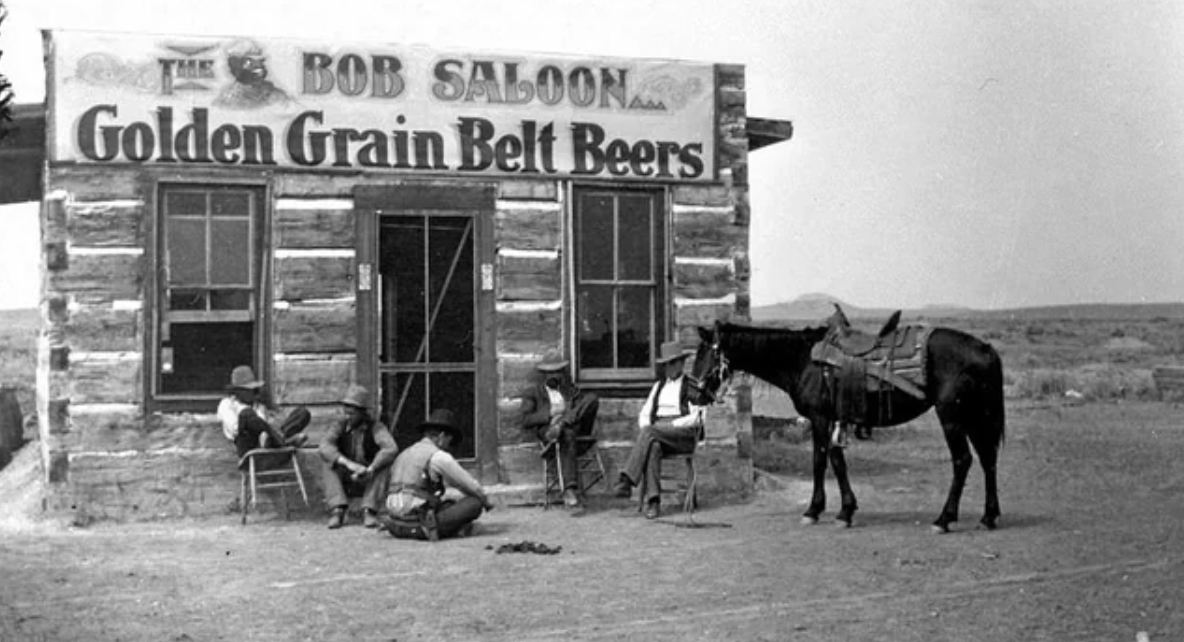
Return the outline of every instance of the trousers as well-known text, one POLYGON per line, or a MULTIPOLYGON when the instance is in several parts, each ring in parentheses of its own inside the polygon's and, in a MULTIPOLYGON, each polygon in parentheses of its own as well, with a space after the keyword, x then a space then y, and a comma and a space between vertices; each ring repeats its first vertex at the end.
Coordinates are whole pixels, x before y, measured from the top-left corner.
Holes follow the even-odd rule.
POLYGON ((236 452, 240 458, 248 451, 261 447, 261 436, 266 433, 269 437, 269 447, 275 448, 284 446, 288 439, 299 433, 308 426, 312 418, 306 407, 296 407, 290 411, 278 427, 274 427, 262 418, 252 408, 245 408, 240 412, 238 420, 238 431, 235 441, 236 452))
POLYGON ((660 419, 652 426, 642 429, 632 449, 622 472, 633 485, 640 485, 645 502, 657 501, 660 496, 661 456, 666 455, 695 453, 699 428, 693 427, 674 427, 669 419, 660 419))
POLYGON ((368 479, 361 483, 353 481, 349 470, 344 468, 325 463, 322 476, 326 506, 330 509, 348 506, 349 497, 360 497, 362 508, 377 512, 384 507, 388 492, 391 468, 387 466, 377 471, 368 479))
MULTIPOLYGON (((436 533, 441 539, 455 536, 462 528, 476 520, 484 510, 484 503, 476 497, 467 496, 457 500, 444 500, 433 509, 425 504, 418 510, 433 511, 436 533)), ((422 525, 422 521, 411 517, 403 517, 394 521, 402 527, 389 528, 389 532, 396 538, 425 540, 429 538, 422 525), (410 523, 416 524, 411 527, 404 526, 410 523)))
POLYGON ((595 395, 586 393, 578 396, 573 405, 564 415, 565 419, 559 423, 538 431, 538 438, 545 443, 558 438, 558 458, 566 488, 580 490, 577 459, 587 451, 593 444, 589 442, 578 442, 576 438, 592 435, 599 406, 599 400, 595 395))

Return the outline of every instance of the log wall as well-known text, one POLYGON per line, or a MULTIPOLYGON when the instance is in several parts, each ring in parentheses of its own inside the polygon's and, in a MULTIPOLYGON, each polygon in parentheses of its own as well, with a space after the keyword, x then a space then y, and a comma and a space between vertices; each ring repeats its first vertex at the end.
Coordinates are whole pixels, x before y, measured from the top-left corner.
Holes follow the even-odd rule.
MULTIPOLYGON (((238 486, 233 450, 212 413, 163 413, 146 410, 145 355, 151 320, 151 280, 156 184, 169 180, 194 180, 194 176, 143 167, 119 167, 49 166, 42 218, 43 332, 39 343, 37 401, 50 511, 72 512, 81 518, 134 519, 221 512, 234 501, 238 486)), ((315 416, 310 435, 316 440, 337 413, 335 402, 355 377, 357 344, 356 235, 352 195, 357 185, 390 183, 390 175, 210 170, 196 176, 212 182, 239 181, 267 188, 270 237, 265 281, 269 286, 272 365, 268 383, 281 406, 308 405, 315 416)), ((564 255, 567 182, 553 180, 501 180, 494 215, 498 424, 500 481, 511 486, 537 484, 540 470, 536 444, 518 428, 514 394, 530 383, 539 357, 568 343, 566 285, 571 281, 564 255)), ((698 344, 696 328, 720 320, 745 320, 749 313, 748 197, 743 68, 721 65, 717 74, 719 181, 712 185, 672 185, 667 190, 671 317, 677 337, 689 348, 698 344)), ((700 470, 706 492, 748 493, 752 488, 750 392, 741 386, 711 411, 700 470)), ((612 479, 630 448, 643 399, 603 397, 598 431, 612 479)), ((308 454, 302 460, 315 494, 317 457, 308 454)))

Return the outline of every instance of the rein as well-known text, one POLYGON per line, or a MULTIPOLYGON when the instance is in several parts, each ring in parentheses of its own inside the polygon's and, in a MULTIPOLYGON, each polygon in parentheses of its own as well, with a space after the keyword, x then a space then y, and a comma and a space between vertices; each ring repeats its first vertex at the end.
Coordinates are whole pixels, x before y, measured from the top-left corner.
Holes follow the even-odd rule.
POLYGON ((721 348, 717 329, 715 336, 710 349, 714 362, 711 368, 705 373, 701 379, 696 377, 692 374, 688 376, 688 384, 702 396, 706 397, 709 403, 722 402, 722 397, 726 396, 727 388, 725 384, 730 383, 732 374, 728 361, 721 348), (711 390, 708 383, 714 377, 719 384, 715 390, 711 390))

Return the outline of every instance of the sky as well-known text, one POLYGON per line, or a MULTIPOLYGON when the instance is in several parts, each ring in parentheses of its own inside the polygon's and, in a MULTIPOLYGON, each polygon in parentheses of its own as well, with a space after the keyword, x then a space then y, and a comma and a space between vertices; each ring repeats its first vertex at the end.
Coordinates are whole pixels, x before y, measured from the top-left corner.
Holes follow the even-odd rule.
MULTIPOLYGON (((793 121, 793 139, 750 154, 752 302, 758 306, 821 292, 864 307, 915 307, 940 303, 987 309, 1066 304, 1184 301, 1184 5, 1176 0, 979 1, 831 0, 595 0, 409 1, 385 0, 285 1, 8 0, 9 16, 0 27, 0 71, 11 79, 19 102, 40 102, 45 95, 39 28, 303 38, 338 42, 392 42, 467 49, 675 59, 744 64, 749 116, 793 121)), ((2 208, 7 233, 0 236, 0 307, 36 306, 36 261, 11 246, 36 243, 35 208, 2 208), (33 300, 12 302, 12 294, 29 290, 33 300)))

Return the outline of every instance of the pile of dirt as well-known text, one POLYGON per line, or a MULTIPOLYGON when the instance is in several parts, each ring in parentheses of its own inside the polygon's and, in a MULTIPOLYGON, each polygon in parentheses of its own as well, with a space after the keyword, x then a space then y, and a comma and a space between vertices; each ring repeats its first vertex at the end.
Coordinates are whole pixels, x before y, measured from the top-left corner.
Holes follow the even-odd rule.
MULTIPOLYGON (((509 543, 500 545, 495 549, 496 554, 511 553, 530 553, 544 555, 552 555, 559 554, 562 550, 562 546, 551 547, 543 543, 526 540, 519 543, 509 543)), ((486 546, 487 550, 493 550, 493 546, 486 546)))

